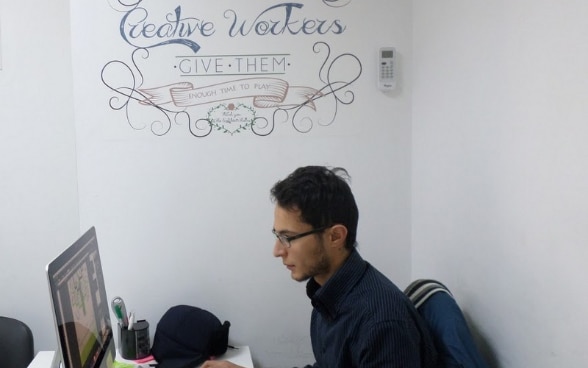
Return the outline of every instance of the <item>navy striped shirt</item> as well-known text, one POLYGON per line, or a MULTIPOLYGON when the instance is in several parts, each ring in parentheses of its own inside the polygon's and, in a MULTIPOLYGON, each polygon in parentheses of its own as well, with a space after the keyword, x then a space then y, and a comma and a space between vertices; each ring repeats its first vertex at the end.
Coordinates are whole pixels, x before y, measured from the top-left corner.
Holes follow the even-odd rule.
POLYGON ((343 368, 366 367, 431 368, 436 367, 436 353, 432 338, 420 316, 408 298, 387 278, 363 259, 355 249, 342 266, 322 287, 311 278, 307 284, 307 293, 314 308, 311 319, 311 337, 313 350, 316 361, 313 367, 328 368, 343 368))

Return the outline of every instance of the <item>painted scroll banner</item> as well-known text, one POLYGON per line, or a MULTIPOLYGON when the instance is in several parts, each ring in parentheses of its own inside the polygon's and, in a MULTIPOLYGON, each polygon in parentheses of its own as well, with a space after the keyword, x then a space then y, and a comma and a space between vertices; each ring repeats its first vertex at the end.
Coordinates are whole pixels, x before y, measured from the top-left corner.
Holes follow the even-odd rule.
POLYGON ((177 107, 183 108, 227 100, 242 98, 252 98, 254 106, 261 108, 268 108, 306 105, 315 109, 313 99, 321 96, 321 92, 311 87, 291 87, 286 81, 276 78, 248 78, 195 88, 191 82, 184 82, 148 89, 139 90, 145 97, 142 103, 160 106, 171 102, 177 107))

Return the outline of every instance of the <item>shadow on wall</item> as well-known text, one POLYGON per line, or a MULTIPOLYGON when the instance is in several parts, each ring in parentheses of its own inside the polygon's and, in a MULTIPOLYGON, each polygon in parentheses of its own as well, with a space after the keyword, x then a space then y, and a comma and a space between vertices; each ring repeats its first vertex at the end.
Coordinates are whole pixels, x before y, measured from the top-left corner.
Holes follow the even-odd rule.
POLYGON ((463 313, 471 332, 476 345, 483 357, 491 368, 500 368, 496 355, 493 349, 490 345, 486 337, 478 327, 475 322, 471 319, 466 310, 462 310, 463 313))

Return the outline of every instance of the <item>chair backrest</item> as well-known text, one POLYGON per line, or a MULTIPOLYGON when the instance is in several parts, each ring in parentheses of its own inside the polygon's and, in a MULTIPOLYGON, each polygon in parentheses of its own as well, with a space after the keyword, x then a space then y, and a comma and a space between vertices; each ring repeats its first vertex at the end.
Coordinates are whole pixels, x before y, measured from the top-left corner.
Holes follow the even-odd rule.
POLYGON ((32 332, 28 326, 23 322, 13 318, 5 317, 0 316, 0 359, 2 368, 27 368, 34 357, 34 341, 32 332))
POLYGON ((478 351, 463 314, 448 288, 438 281, 427 279, 421 279, 413 282, 406 288, 405 293, 411 300, 427 324, 432 334, 441 359, 441 368, 485 368, 489 367, 478 351))

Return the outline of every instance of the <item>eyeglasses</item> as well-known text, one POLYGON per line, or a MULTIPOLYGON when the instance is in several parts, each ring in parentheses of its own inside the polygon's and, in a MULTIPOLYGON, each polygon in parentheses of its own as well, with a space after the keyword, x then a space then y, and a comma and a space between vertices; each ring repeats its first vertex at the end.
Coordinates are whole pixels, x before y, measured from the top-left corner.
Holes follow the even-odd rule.
POLYGON ((323 227, 317 228, 309 231, 294 235, 290 236, 288 236, 281 234, 277 233, 275 229, 272 229, 272 232, 280 242, 283 245, 288 248, 291 246, 291 242, 297 239, 313 234, 321 232, 325 230, 331 226, 325 226, 323 227))

